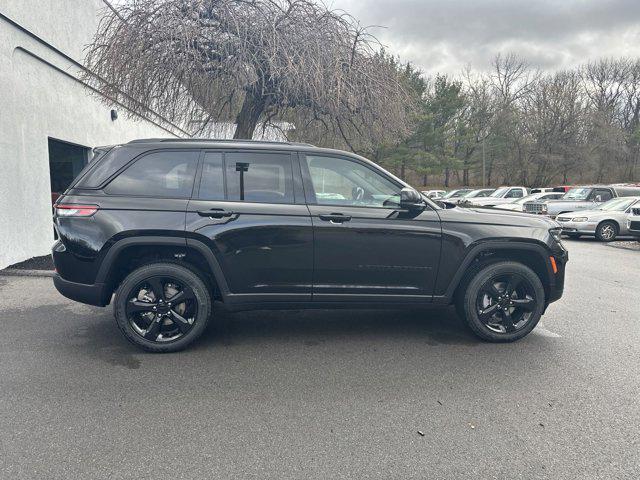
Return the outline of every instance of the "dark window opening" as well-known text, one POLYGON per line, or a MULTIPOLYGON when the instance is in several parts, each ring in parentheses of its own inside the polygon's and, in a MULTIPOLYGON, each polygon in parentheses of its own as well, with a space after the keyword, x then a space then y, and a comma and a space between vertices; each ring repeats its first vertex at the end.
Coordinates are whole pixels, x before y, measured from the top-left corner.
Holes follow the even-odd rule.
POLYGON ((82 170, 88 161, 90 152, 89 148, 49 138, 48 141, 50 177, 52 201, 54 201, 67 189, 74 179, 82 170))

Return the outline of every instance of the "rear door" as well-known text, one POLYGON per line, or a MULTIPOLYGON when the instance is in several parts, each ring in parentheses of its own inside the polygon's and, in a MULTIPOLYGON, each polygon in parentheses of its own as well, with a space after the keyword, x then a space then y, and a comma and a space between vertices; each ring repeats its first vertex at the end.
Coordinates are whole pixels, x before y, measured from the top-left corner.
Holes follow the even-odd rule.
POLYGON ((311 291, 313 260, 313 235, 310 214, 304 202, 299 168, 294 154, 287 151, 268 151, 208 150, 203 152, 195 193, 187 208, 186 227, 188 237, 203 241, 211 248, 223 271, 230 291, 229 301, 307 301, 311 299, 311 291))
POLYGON ((409 211, 399 208, 399 193, 402 186, 365 162, 339 156, 306 154, 300 157, 307 199, 314 227, 314 278, 313 301, 370 301, 374 302, 411 301, 431 301, 441 247, 441 229, 438 214, 433 210, 409 211))

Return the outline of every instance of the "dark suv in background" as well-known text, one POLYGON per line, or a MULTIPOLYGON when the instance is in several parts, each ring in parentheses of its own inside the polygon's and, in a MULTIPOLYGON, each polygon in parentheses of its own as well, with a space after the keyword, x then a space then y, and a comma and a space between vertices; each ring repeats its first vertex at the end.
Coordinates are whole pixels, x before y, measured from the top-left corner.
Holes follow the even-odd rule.
POLYGON ((240 141, 150 139, 103 149, 56 202, 54 221, 59 240, 53 246, 56 288, 66 297, 92 305, 107 306, 113 298, 117 326, 130 341, 149 351, 175 351, 187 346, 202 334, 213 312, 214 302, 221 302, 229 309, 372 308, 454 303, 467 324, 480 338, 490 341, 513 341, 527 335, 536 325, 549 303, 561 298, 567 254, 559 239, 561 229, 550 219, 507 211, 442 208, 397 178, 366 159, 353 154, 301 144, 240 141))

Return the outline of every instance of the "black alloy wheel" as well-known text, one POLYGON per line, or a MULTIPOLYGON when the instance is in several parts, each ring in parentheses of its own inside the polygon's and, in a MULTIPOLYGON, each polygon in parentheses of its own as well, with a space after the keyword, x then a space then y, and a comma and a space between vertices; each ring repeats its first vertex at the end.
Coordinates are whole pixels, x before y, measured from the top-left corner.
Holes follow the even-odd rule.
POLYGON ((483 340, 495 342, 511 342, 526 336, 537 324, 545 308, 545 292, 541 281, 537 274, 529 267, 516 261, 498 260, 491 263, 479 263, 470 270, 460 290, 456 305, 459 314, 473 332, 483 340))
POLYGON ((156 276, 147 279, 134 287, 127 296, 126 312, 128 321, 135 332, 147 340, 155 342, 167 342, 176 340, 186 334, 193 326, 198 310, 198 302, 192 289, 177 279, 169 276, 156 276))
POLYGON ((495 275, 484 283, 477 295, 477 313, 480 320, 486 328, 496 333, 511 333, 524 327, 531 318, 537 306, 536 294, 534 288, 527 279, 518 274, 495 275))
POLYGON ((153 352, 171 352, 183 349, 189 345, 203 333, 209 320, 212 308, 212 304, 210 290, 199 272, 184 264, 170 261, 165 261, 142 266, 129 274, 119 286, 115 296, 114 311, 117 324, 127 339, 142 349, 153 352))

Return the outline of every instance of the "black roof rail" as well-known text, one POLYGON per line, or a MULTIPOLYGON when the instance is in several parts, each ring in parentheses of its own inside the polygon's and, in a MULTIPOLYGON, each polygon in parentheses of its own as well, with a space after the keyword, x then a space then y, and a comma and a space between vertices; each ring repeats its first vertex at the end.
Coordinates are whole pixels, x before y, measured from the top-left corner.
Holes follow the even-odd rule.
POLYGON ((129 144, 136 143, 168 142, 177 142, 181 143, 198 142, 225 143, 245 143, 286 145, 295 146, 300 146, 315 147, 312 144, 299 142, 278 141, 260 140, 238 139, 222 139, 200 138, 147 138, 143 139, 138 139, 128 142, 129 144))

